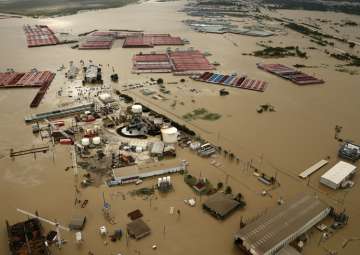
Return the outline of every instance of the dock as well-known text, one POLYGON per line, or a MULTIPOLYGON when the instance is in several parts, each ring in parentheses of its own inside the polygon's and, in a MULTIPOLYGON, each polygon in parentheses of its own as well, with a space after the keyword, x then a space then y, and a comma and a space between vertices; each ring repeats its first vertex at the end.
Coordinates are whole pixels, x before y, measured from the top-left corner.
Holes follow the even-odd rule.
POLYGON ((48 151, 49 150, 49 146, 39 146, 41 147, 36 147, 24 150, 16 151, 15 152, 12 148, 10 151, 10 157, 13 158, 19 156, 27 155, 30 154, 34 154, 34 158, 37 152, 38 153, 44 153, 48 151))
POLYGON ((315 172, 328 163, 328 161, 326 160, 322 160, 318 162, 307 169, 301 173, 300 172, 299 177, 304 179, 306 178, 315 172))

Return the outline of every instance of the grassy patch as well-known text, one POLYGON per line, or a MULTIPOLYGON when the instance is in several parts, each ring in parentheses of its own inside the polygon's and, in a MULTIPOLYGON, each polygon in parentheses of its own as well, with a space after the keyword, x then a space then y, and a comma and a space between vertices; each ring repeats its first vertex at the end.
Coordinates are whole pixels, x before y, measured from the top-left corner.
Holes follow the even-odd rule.
POLYGON ((184 115, 183 114, 183 119, 187 120, 188 121, 199 119, 211 121, 219 120, 217 119, 221 118, 221 115, 217 113, 214 113, 208 112, 208 110, 204 108, 200 108, 196 109, 191 112, 184 115))

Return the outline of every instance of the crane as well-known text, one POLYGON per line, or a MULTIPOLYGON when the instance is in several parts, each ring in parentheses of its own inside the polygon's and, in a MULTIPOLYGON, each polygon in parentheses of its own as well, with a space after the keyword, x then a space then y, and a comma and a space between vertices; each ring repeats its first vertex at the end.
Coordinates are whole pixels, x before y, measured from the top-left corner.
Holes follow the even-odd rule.
POLYGON ((56 227, 57 236, 57 240, 59 249, 61 248, 62 242, 61 238, 60 229, 68 231, 70 231, 70 229, 66 227, 62 226, 55 220, 55 222, 49 220, 34 214, 28 212, 21 209, 17 209, 17 211, 33 218, 35 218, 47 223, 56 227))

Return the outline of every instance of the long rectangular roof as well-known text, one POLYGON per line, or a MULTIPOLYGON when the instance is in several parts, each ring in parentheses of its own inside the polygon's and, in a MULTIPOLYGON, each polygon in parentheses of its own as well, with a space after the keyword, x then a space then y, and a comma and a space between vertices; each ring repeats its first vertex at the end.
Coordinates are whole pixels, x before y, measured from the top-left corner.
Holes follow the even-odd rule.
POLYGON ((248 250, 252 249, 252 254, 264 254, 285 240, 290 236, 298 232, 302 227, 325 211, 328 207, 324 202, 313 196, 309 195, 299 194, 298 196, 282 205, 272 209, 262 216, 254 221, 248 224, 238 232, 235 236, 236 239, 241 239, 244 245, 248 250))

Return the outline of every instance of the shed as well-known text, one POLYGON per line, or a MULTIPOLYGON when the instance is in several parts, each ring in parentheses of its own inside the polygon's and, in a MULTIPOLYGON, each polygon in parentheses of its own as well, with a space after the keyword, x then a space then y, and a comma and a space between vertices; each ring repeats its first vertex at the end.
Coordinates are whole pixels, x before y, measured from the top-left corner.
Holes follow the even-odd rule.
POLYGON ((70 222, 69 227, 72 230, 82 230, 84 227, 86 220, 86 216, 73 216, 70 222))
POLYGON ((208 200, 203 204, 203 208, 209 212, 213 215, 220 219, 224 219, 226 217, 231 213, 240 207, 241 204, 237 201, 232 198, 232 195, 230 195, 222 193, 216 193, 208 198, 208 200))
POLYGON ((340 161, 333 167, 324 174, 322 175, 319 182, 333 189, 338 189, 342 183, 352 177, 356 170, 356 166, 353 165, 343 161, 340 161))
POLYGON ((147 224, 141 219, 137 219, 127 224, 127 230, 130 236, 138 240, 150 234, 151 232, 151 231, 147 224))
POLYGON ((164 143, 162 142, 154 142, 154 144, 153 142, 151 146, 150 153, 152 155, 162 155, 164 150, 164 143))

